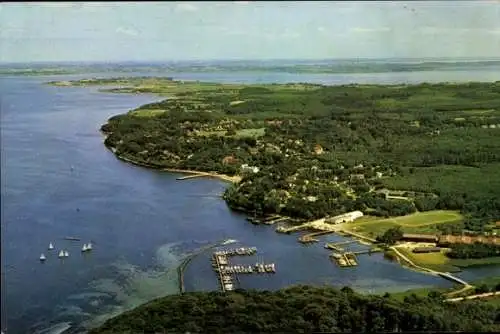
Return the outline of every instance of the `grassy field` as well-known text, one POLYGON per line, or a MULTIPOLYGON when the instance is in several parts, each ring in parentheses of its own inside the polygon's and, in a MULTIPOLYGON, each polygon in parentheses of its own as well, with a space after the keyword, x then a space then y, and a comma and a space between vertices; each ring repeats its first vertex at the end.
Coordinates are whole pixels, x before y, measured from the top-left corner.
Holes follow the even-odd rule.
POLYGON ((493 257, 477 259, 451 259, 446 256, 446 249, 438 253, 413 253, 410 248, 398 247, 398 250, 406 256, 416 264, 423 267, 442 272, 457 272, 461 271, 461 268, 465 268, 479 266, 496 265, 500 265, 500 257, 493 257))
MULTIPOLYGON (((428 296, 429 292, 434 291, 442 293, 449 293, 460 289, 463 287, 460 285, 456 285, 455 287, 449 288, 424 288, 412 289, 402 292, 391 293, 391 296, 399 300, 403 300, 407 296, 414 294, 420 297, 428 296)), ((478 287, 484 284, 488 286, 489 289, 494 289, 496 285, 500 283, 500 277, 488 277, 470 282, 469 283, 474 286, 478 287)), ((493 304, 500 305, 500 298, 488 298, 483 300, 484 302, 493 304)), ((470 295, 475 293, 474 288, 462 294, 454 296, 455 297, 470 295)))
POLYGON ((164 110, 154 109, 139 109, 141 110, 136 110, 131 112, 133 115, 141 117, 151 117, 156 116, 165 112, 164 110))
POLYGON ((460 268, 454 265, 454 260, 449 259, 446 255, 444 250, 438 253, 422 253, 418 254, 414 253, 409 249, 402 247, 398 247, 397 249, 411 260, 417 265, 437 271, 444 272, 459 272, 460 268))
POLYGON ((432 211, 415 213, 410 215, 392 218, 382 219, 378 217, 368 216, 363 217, 355 221, 354 223, 346 224, 345 228, 372 237, 383 234, 387 229, 400 226, 405 233, 434 233, 436 225, 440 224, 460 221, 463 217, 458 211, 439 210, 432 211))

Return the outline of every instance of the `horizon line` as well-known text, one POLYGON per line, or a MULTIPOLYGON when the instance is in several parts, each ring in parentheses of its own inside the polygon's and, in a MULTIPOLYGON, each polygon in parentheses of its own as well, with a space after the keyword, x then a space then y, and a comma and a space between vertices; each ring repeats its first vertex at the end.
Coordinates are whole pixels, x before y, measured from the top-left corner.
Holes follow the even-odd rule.
POLYGON ((141 64, 142 63, 156 64, 165 63, 188 63, 211 62, 256 62, 289 61, 365 61, 388 60, 398 61, 421 60, 435 60, 437 61, 442 60, 495 61, 500 61, 500 57, 496 56, 472 57, 453 57, 449 56, 447 57, 353 57, 331 58, 230 58, 226 59, 222 58, 214 59, 215 58, 199 59, 176 59, 154 60, 71 60, 23 61, 0 61, 0 65, 21 64, 108 64, 131 63, 141 64))

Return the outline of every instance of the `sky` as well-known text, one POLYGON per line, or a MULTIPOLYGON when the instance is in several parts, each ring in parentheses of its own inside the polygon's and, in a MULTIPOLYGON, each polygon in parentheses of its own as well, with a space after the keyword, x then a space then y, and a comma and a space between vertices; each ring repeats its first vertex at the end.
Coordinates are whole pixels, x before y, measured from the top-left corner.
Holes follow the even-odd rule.
POLYGON ((294 2, 290 1, 274 2, 241 1, 229 2, 149 2, 145 3, 123 2, 51 2, 0 3, 0 62, 63 61, 158 61, 181 60, 274 59, 405 58, 443 57, 456 58, 484 58, 500 56, 500 0, 488 1, 443 1, 327 2, 294 2))

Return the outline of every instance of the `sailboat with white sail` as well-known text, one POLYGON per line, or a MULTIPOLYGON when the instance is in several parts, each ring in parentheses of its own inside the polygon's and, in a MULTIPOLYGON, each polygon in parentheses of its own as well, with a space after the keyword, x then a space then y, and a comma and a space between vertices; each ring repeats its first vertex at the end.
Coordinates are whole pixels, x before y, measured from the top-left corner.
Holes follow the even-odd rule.
POLYGON ((46 259, 45 255, 43 253, 39 256, 41 257, 39 258, 41 262, 44 262, 46 259))
POLYGON ((51 250, 55 249, 54 248, 53 244, 51 243, 49 243, 48 249, 51 250))
POLYGON ((59 258, 61 258, 65 257, 65 254, 63 250, 60 250, 59 254, 58 255, 59 258))

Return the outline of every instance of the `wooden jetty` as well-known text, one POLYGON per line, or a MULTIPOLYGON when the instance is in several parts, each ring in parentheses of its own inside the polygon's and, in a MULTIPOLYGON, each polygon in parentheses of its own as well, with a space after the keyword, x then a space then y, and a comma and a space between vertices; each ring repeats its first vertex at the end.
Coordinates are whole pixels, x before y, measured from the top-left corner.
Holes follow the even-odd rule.
POLYGON ((280 226, 276 228, 276 232, 281 233, 286 233, 288 234, 297 231, 301 230, 305 230, 310 229, 310 226, 304 225, 297 225, 299 226, 286 227, 280 226))
POLYGON ((314 237, 333 233, 333 231, 321 231, 319 232, 315 232, 304 235, 298 238, 299 242, 304 243, 310 243, 317 242, 320 240, 314 237))
POLYGON ((285 221, 289 219, 289 217, 277 217, 273 218, 263 221, 263 224, 270 225, 272 225, 279 222, 285 221))
POLYGON ((324 247, 327 249, 334 250, 338 252, 343 252, 344 250, 344 249, 338 246, 336 245, 338 244, 332 243, 326 243, 324 247))
POLYGON ((378 252, 382 252, 382 249, 376 248, 370 248, 370 249, 359 251, 351 252, 356 255, 367 254, 377 253, 378 252))

